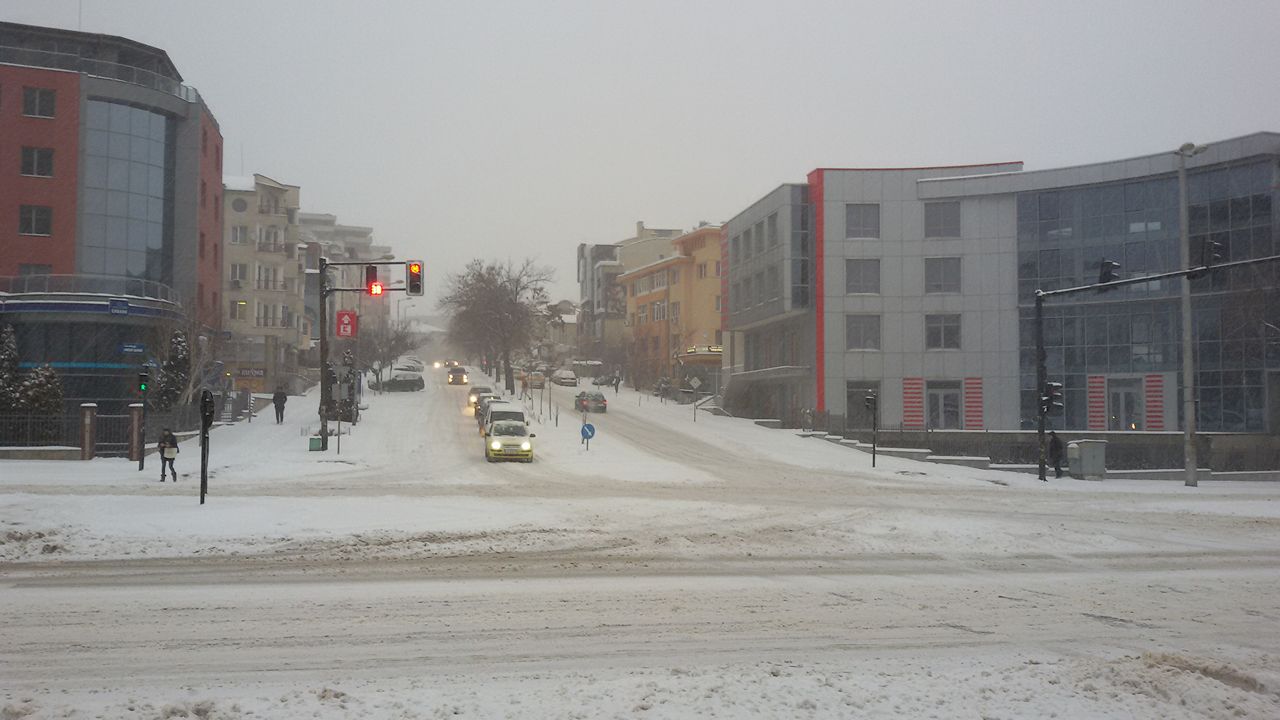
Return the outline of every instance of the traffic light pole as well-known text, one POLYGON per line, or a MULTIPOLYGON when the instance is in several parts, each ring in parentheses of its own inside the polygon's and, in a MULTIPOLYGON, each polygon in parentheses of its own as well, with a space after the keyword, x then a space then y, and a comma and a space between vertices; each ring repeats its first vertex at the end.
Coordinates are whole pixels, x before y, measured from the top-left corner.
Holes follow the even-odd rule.
MULTIPOLYGON (((332 267, 352 266, 389 265, 405 265, 403 261, 398 262, 376 261, 350 261, 330 262, 322 255, 318 262, 320 302, 318 317, 320 325, 320 339, 319 343, 320 355, 320 422, 321 450, 328 451, 328 413, 332 392, 329 382, 328 364, 329 348, 328 336, 330 331, 328 314, 328 298, 332 293, 343 292, 366 292, 367 288, 328 288, 328 269, 332 267)), ((408 288, 400 288, 384 287, 383 292, 403 291, 407 292, 408 288)))
MULTIPOLYGON (((1043 333, 1043 303, 1046 298, 1088 292, 1098 292, 1129 285, 1141 284, 1163 279, 1197 277, 1216 271, 1256 265, 1280 260, 1280 254, 1265 257, 1210 265, 1202 264, 1195 267, 1175 271, 1049 291, 1035 290, 1035 301, 1037 387, 1038 399, 1044 394, 1047 382, 1046 356, 1043 333)), ((1184 380, 1184 398, 1192 398, 1185 404, 1192 424, 1195 420, 1194 387, 1192 381, 1185 373, 1190 361, 1191 327, 1184 321, 1184 356, 1183 360, 1184 380)), ((1038 416, 1039 478, 1046 481, 1045 413, 1042 399, 1037 408, 1038 416)), ((1194 442, 1194 425, 1184 424, 1184 428, 1189 428, 1187 446, 1191 447, 1194 442)), ((1190 477, 1185 484, 1194 486, 1190 477)), ((1194 462, 1194 454, 1188 460, 1194 462)))

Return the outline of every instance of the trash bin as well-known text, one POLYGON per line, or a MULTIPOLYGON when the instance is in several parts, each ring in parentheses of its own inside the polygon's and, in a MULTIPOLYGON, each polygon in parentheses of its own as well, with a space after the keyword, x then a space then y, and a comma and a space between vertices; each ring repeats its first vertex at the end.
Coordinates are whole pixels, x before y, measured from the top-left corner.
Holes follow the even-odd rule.
POLYGON ((1067 455, 1069 466, 1069 474, 1074 478, 1078 479, 1102 481, 1105 477, 1105 449, 1107 441, 1103 440, 1090 439, 1068 442, 1067 455))
POLYGON ((323 439, 318 436, 309 437, 309 451, 321 451, 323 448, 323 439))

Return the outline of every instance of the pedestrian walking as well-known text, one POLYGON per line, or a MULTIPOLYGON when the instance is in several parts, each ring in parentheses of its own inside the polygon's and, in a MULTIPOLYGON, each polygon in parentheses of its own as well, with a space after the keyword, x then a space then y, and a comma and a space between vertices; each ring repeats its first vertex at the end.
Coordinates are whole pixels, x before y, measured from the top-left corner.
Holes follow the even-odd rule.
POLYGON ((1055 478, 1062 478, 1062 473, 1061 464, 1062 464, 1064 452, 1063 443, 1053 430, 1049 434, 1048 457, 1049 461, 1053 465, 1055 473, 1055 478))
POLYGON ((282 424, 284 417, 285 405, 287 401, 287 395, 282 386, 278 387, 272 397, 272 401, 275 408, 276 420, 277 424, 282 424))
POLYGON ((615 390, 615 394, 618 394, 619 392, 621 380, 620 373, 615 373, 612 380, 613 380, 612 385, 613 384, 615 390))
POLYGON ((161 458, 161 483, 166 481, 166 467, 174 482, 178 480, 174 462, 179 451, 177 439, 169 428, 163 428, 157 447, 161 458))

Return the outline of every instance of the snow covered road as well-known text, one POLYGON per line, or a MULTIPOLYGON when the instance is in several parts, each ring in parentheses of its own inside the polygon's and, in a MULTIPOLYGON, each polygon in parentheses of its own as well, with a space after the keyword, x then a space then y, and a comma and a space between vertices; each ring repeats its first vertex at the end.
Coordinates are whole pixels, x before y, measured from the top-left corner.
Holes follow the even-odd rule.
MULTIPOLYGON (((581 444, 568 388, 550 388, 539 409, 537 461, 530 465, 485 464, 463 389, 440 380, 424 392, 372 396, 365 420, 343 439, 342 455, 305 451, 308 402, 294 397, 286 425, 259 420, 214 432, 210 504, 194 504, 195 477, 164 486, 124 462, 0 464, 0 601, 7 610, 0 648, 3 717, 376 717, 1022 717, 1280 717, 1280 489, 1261 483, 1208 483, 1196 490, 1159 482, 1043 483, 1016 475, 883 458, 875 471, 863 453, 730 418, 691 417, 688 406, 663 405, 631 392, 613 393, 589 451, 581 444)), ((178 462, 190 474, 197 455, 193 446, 178 462)))

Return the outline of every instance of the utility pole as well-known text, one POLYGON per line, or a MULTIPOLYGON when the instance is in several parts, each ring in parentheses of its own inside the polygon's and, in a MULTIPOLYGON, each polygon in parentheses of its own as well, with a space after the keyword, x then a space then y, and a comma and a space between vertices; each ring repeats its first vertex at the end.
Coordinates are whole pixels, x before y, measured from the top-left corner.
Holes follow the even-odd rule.
POLYGON ((320 424, 321 446, 322 450, 327 451, 328 447, 328 422, 327 413, 330 393, 328 367, 327 369, 329 323, 327 306, 329 293, 327 276, 328 266, 328 259, 322 255, 319 259, 319 286, 320 362, 321 389, 320 394, 320 424))
MULTIPOLYGON (((1185 276, 1181 286, 1182 373, 1185 487, 1198 487, 1198 460, 1195 440, 1197 416, 1195 392, 1193 353, 1193 328, 1191 306, 1191 276, 1185 276)), ((1186 143, 1175 152, 1178 161, 1180 254, 1182 267, 1187 268, 1191 267, 1191 258, 1189 234, 1189 206, 1186 167, 1186 159, 1207 150, 1207 146, 1198 146, 1193 143, 1186 143)))

